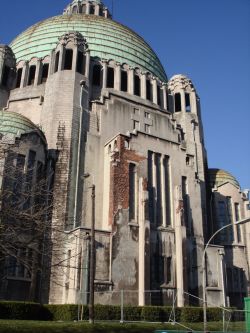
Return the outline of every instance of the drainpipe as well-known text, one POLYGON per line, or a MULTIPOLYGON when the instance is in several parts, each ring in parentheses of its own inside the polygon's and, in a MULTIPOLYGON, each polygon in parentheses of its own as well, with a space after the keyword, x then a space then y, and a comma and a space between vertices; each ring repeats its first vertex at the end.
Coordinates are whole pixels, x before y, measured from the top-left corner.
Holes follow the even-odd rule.
POLYGON ((77 206, 78 196, 78 190, 79 176, 80 160, 81 146, 82 128, 83 109, 82 104, 83 106, 83 89, 85 85, 85 81, 83 80, 81 81, 80 82, 81 89, 80 96, 80 117, 79 122, 80 120, 79 126, 78 143, 77 162, 76 176, 75 189, 74 208, 74 212, 73 219, 74 229, 76 226, 77 206))

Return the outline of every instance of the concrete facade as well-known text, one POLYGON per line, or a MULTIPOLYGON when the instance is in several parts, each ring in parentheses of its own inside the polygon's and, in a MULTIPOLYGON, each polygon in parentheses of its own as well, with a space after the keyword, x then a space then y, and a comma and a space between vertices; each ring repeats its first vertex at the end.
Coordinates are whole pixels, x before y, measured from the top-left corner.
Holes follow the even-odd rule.
MULTIPOLYGON (((98 46, 76 29, 63 32, 56 30, 58 42, 50 51, 43 51, 40 44, 40 52, 47 53, 42 57, 29 58, 18 50, 18 39, 11 44, 16 51, 15 75, 8 78, 10 86, 0 87, 0 107, 27 117, 41 128, 46 138, 48 153, 56 152, 53 200, 52 225, 60 229, 60 251, 53 249, 51 270, 44 279, 46 293, 41 300, 53 303, 75 303, 88 301, 89 249, 92 211, 91 188, 94 183, 96 190, 95 206, 96 256, 95 287, 98 292, 96 298, 99 303, 119 303, 120 297, 119 290, 133 290, 126 301, 130 304, 170 304, 177 294, 177 305, 198 304, 197 299, 202 297, 202 255, 206 242, 219 225, 216 221, 216 203, 221 201, 218 196, 230 197, 240 208, 239 218, 245 218, 249 212, 248 194, 226 182, 215 190, 208 178, 207 157, 205 147, 199 97, 190 79, 183 75, 176 75, 169 80, 152 50, 145 46, 140 38, 134 33, 131 43, 136 39, 145 60, 138 68, 130 54, 118 52, 111 58, 93 56, 98 46), (162 291, 158 298, 147 296, 147 290, 162 291), (128 57, 122 64, 119 59, 128 57)), ((249 251, 246 240, 247 228, 241 226, 241 240, 236 242, 224 243, 219 239, 209 248, 207 264, 207 283, 208 301, 216 305, 242 305, 235 301, 239 295, 243 296, 248 294, 247 286, 249 265, 249 251), (228 275, 238 267, 237 275, 240 280, 244 270, 244 280, 239 287, 230 285, 228 275)), ((80 0, 72 2, 58 19, 64 21, 66 15, 72 24, 81 14, 83 22, 90 20, 91 15, 95 15, 105 30, 112 22, 107 8, 99 1, 80 0)), ((0 60, 0 74, 6 61, 3 56, 0 60)), ((31 45, 26 45, 32 55, 34 51, 31 45)), ((52 244, 57 236, 56 231, 52 236, 52 244)), ((234 215, 231 222, 238 219, 234 215)), ((120 33, 120 39, 126 38, 120 33)))

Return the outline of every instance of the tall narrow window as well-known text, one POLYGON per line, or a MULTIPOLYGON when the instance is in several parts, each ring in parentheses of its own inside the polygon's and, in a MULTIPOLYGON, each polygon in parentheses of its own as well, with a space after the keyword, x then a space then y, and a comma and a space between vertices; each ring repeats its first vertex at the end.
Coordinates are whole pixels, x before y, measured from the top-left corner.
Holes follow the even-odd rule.
POLYGON ((166 284, 170 284, 172 281, 172 257, 167 257, 166 260, 166 284))
POLYGON ((126 71, 121 71, 121 91, 127 92, 128 88, 128 76, 126 71))
POLYGON ((49 69, 49 65, 48 63, 44 63, 42 66, 42 70, 41 83, 45 83, 47 81, 49 69))
POLYGON ((19 88, 21 84, 22 74, 23 69, 21 68, 20 67, 17 71, 17 77, 16 84, 16 88, 19 88))
POLYGON ((149 101, 150 100, 152 99, 151 95, 152 97, 152 87, 151 83, 149 79, 147 79, 146 82, 146 97, 149 101))
POLYGON ((36 67, 37 66, 34 65, 30 66, 29 71, 28 82, 28 86, 33 85, 34 83, 36 71, 36 67))
POLYGON ((80 51, 78 51, 77 56, 77 72, 84 75, 85 73, 85 61, 86 63, 84 53, 80 51))
POLYGON ((94 65, 93 69, 93 73, 92 82, 94 86, 100 86, 101 84, 101 66, 99 65, 94 65))
POLYGON ((86 14, 86 4, 83 4, 82 7, 82 14, 86 14))
POLYGON ((180 93, 176 93, 175 96, 175 112, 180 112, 181 110, 181 95, 180 93))
POLYGON ((152 162, 153 156, 153 152, 149 151, 148 152, 148 191, 149 195, 148 208, 148 215, 150 222, 150 223, 154 223, 154 196, 153 177, 153 167, 152 162))
POLYGON ((2 85, 5 87, 7 87, 8 83, 9 76, 10 72, 10 68, 8 66, 4 66, 2 80, 2 85))
POLYGON ((139 75, 134 75, 134 94, 137 96, 141 96, 141 83, 139 75))
POLYGON ((90 5, 90 14, 95 14, 95 6, 94 5, 90 5))
MULTIPOLYGON (((240 208, 239 203, 235 203, 234 205, 235 211, 235 221, 236 219, 235 223, 236 222, 240 220, 240 208)), ((239 224, 237 225, 236 226, 237 236, 237 240, 238 242, 242 242, 241 226, 239 224)))
POLYGON ((59 50, 56 54, 55 59, 55 67, 54 72, 57 72, 58 71, 59 63, 60 52, 59 50))
MULTIPOLYGON (((229 224, 233 223, 232 214, 232 201, 231 197, 226 197, 227 207, 227 223, 229 224)), ((231 242, 234 240, 233 233, 233 229, 232 227, 227 229, 227 236, 228 234, 227 239, 230 243, 231 242)))
POLYGON ((157 84, 157 103, 160 107, 161 105, 161 90, 159 86, 157 84))
POLYGON ((170 179, 170 168, 169 157, 167 156, 165 156, 164 160, 164 164, 165 182, 165 191, 166 209, 166 225, 171 225, 171 198, 170 179))
POLYGON ((189 93, 185 93, 185 102, 186 112, 191 112, 190 96, 190 94, 189 93))
POLYGON ((162 220, 162 191, 161 172, 161 155, 159 154, 155 154, 155 159, 156 177, 156 217, 157 221, 156 222, 158 226, 161 226, 163 221, 162 220))
POLYGON ((73 50, 71 49, 66 49, 65 56, 64 66, 64 70, 71 70, 72 68, 73 52, 73 50))
POLYGON ((108 67, 107 72, 107 88, 114 88, 114 68, 110 67, 108 67))
POLYGON ((72 12, 74 14, 78 13, 77 12, 77 6, 74 6, 72 12))
POLYGON ((131 163, 129 165, 129 219, 131 220, 135 220, 136 218, 136 168, 135 164, 131 163))
POLYGON ((187 183, 187 179, 184 175, 182 178, 182 191, 183 207, 184 211, 183 214, 183 224, 190 230, 189 222, 188 209, 188 194, 187 183))

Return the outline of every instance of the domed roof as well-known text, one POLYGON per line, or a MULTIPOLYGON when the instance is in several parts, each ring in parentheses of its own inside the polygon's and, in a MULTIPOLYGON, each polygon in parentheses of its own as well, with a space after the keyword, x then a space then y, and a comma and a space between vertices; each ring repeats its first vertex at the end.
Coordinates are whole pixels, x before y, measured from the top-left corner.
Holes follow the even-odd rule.
POLYGON ((40 130, 32 121, 25 117, 20 114, 14 112, 8 111, 0 111, 0 133, 4 135, 9 134, 19 137, 23 134, 25 134, 36 131, 37 132, 44 137, 43 133, 40 130))
POLYGON ((74 14, 68 15, 56 16, 43 21, 36 24, 31 27, 18 36, 11 44, 11 46, 15 54, 17 61, 24 60, 29 60, 33 57, 43 57, 50 54, 50 51, 55 48, 59 37, 65 33, 71 31, 79 31, 87 41, 90 51, 91 57, 98 57, 102 59, 112 59, 121 63, 126 63, 133 67, 138 67, 145 71, 149 71, 154 75, 158 77, 163 81, 167 81, 167 77, 163 68, 157 56, 151 48, 143 39, 130 29, 110 19, 99 16, 91 15, 74 14))
POLYGON ((215 169, 210 169, 208 170, 209 182, 211 187, 217 186, 217 187, 224 184, 228 182, 235 186, 235 187, 240 188, 240 186, 238 182, 234 176, 233 176, 228 172, 224 170, 220 169, 217 169, 213 168, 215 169))

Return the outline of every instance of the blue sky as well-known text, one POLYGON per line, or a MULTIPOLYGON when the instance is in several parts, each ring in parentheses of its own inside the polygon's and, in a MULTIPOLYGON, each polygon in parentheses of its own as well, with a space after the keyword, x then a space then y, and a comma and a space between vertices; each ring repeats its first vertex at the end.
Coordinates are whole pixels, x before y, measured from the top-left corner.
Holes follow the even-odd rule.
MULTIPOLYGON (((221 168, 231 172, 239 181, 243 188, 250 188, 250 137, 249 133, 250 125, 250 0, 156 0, 114 0, 114 18, 137 32, 149 43, 159 56, 169 78, 175 74, 183 73, 191 78, 201 99, 202 115, 209 166, 221 168)), ((8 43, 18 34, 33 24, 43 19, 56 15, 61 14, 63 9, 71 0, 44 0, 40 1, 28 0, 12 0, 11 4, 2 0, 0 16, 0 43, 8 43)), ((111 0, 104 0, 105 4, 111 9, 111 0)))

